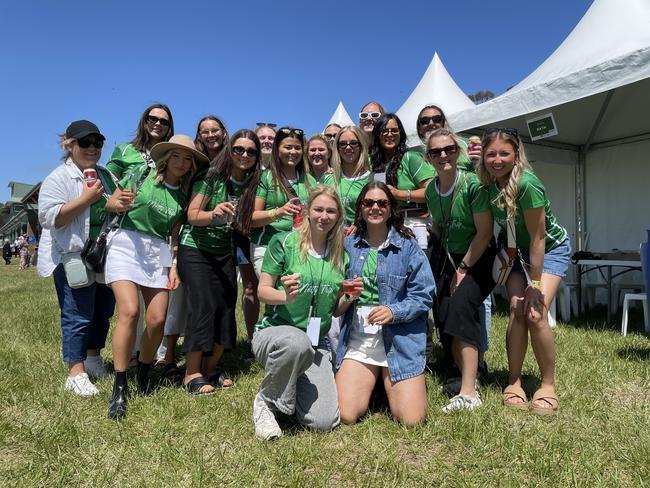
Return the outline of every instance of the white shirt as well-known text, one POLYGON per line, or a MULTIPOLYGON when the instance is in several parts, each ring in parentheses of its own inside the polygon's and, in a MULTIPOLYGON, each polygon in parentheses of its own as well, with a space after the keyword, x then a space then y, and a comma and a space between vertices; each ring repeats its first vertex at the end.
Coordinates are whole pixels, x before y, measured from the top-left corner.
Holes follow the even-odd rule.
POLYGON ((85 208, 83 212, 75 217, 68 225, 56 228, 55 221, 62 206, 72 200, 80 196, 84 185, 83 174, 70 158, 46 177, 40 188, 38 204, 38 213, 39 221, 43 229, 38 249, 37 271, 42 277, 50 276, 57 265, 61 263, 63 254, 82 250, 85 242, 89 235, 90 221, 90 207, 85 208))

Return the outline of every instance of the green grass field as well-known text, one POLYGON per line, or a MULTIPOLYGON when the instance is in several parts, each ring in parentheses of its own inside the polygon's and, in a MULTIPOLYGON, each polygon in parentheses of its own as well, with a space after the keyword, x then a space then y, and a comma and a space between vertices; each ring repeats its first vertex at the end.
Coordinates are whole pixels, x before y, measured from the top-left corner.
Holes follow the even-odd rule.
MULTIPOLYGON (((165 387, 149 398, 131 396, 128 420, 118 424, 105 417, 112 379, 99 381, 100 396, 90 399, 77 398, 62 391, 66 370, 61 358, 59 314, 52 279, 39 279, 33 268, 21 272, 15 264, 0 269, 0 486, 310 486, 409 486, 590 486, 649 486, 650 480, 650 342, 641 332, 638 315, 627 338, 595 320, 560 326, 555 331, 558 353, 557 374, 561 408, 557 418, 541 418, 525 412, 507 410, 501 405, 500 393, 507 375, 504 339, 506 321, 503 315, 495 315, 488 361, 492 373, 480 391, 485 405, 476 411, 444 416, 440 410, 446 399, 439 391, 440 380, 428 374, 429 410, 427 422, 416 428, 405 428, 380 411, 372 413, 355 426, 342 426, 329 434, 317 434, 293 428, 277 442, 265 443, 255 439, 251 417, 253 400, 263 372, 257 363, 249 368, 239 361, 240 350, 227 353, 224 362, 236 382, 235 387, 208 398, 192 398, 178 388, 165 387)), ((527 392, 536 388, 536 366, 530 350, 525 366, 527 392)), ((110 346, 102 354, 110 362, 110 346)))

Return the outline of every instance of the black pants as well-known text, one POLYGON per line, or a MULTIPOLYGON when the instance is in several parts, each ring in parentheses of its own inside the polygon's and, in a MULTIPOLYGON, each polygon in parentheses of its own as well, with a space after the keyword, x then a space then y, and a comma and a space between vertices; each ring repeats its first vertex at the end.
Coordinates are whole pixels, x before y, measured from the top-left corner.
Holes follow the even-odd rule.
POLYGON ((185 296, 189 315, 184 338, 184 352, 201 352, 205 355, 211 355, 214 344, 219 344, 231 350, 236 344, 236 330, 235 313, 237 297, 236 272, 232 254, 220 256, 181 245, 178 252, 178 266, 179 276, 185 287, 185 296))
POLYGON ((450 354, 452 339, 456 338, 479 348, 481 337, 481 326, 478 312, 481 305, 494 288, 495 284, 492 278, 492 269, 495 253, 494 243, 491 243, 480 258, 468 272, 453 294, 450 294, 450 285, 456 268, 465 254, 452 254, 453 264, 444 251, 439 258, 439 271, 435 274, 436 280, 440 287, 437 291, 438 301, 434 315, 445 353, 450 354))

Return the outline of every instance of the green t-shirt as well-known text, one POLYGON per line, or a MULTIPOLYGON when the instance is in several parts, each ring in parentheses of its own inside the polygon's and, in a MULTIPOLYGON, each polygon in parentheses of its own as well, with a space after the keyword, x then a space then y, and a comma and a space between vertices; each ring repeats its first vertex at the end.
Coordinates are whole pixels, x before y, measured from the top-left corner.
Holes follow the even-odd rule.
MULTIPOLYGON (((567 230, 561 226, 552 212, 550 202, 547 198, 544 185, 532 171, 527 169, 521 176, 518 185, 517 210, 515 221, 516 243, 522 252, 528 253, 530 248, 530 237, 525 222, 523 214, 525 210, 544 207, 546 232, 545 239, 545 253, 553 250, 567 238, 567 230)), ((507 219, 505 210, 498 208, 494 202, 500 191, 493 183, 489 188, 489 196, 494 219, 505 232, 507 219)))
MULTIPOLYGON (((264 170, 260 176, 259 183, 255 197, 264 200, 265 203, 264 210, 275 209, 283 206, 290 200, 284 193, 280 184, 274 185, 272 174, 270 170, 264 170)), ((291 216, 285 216, 262 227, 254 228, 251 237, 251 242, 258 246, 267 246, 273 236, 279 232, 286 232, 292 230, 293 220, 291 216)), ((316 181, 311 175, 307 175, 308 180, 310 187, 305 186, 303 175, 299 174, 298 180, 292 183, 293 190, 303 203, 307 202, 309 191, 316 186, 316 181)))
MULTIPOLYGON (((185 246, 197 249, 213 254, 220 255, 232 254, 232 226, 223 224, 216 226, 209 225, 205 226, 197 226, 185 223, 180 235, 179 243, 185 246)), ((228 187, 222 178, 216 177, 205 180, 205 170, 202 175, 195 181, 192 187, 192 195, 197 194, 203 195, 205 200, 201 208, 203 210, 212 210, 218 204, 228 200, 228 187)), ((233 185, 233 192, 235 185, 233 185)))
POLYGON ((458 171, 457 179, 453 187, 444 195, 440 195, 436 180, 432 180, 427 186, 425 193, 426 202, 432 219, 441 229, 444 234, 443 238, 448 252, 455 254, 462 254, 466 253, 476 233, 476 228, 474 222, 474 214, 485 212, 490 210, 489 196, 487 190, 481 186, 476 174, 458 171), (450 211, 452 200, 458 186, 467 175, 461 187, 450 211), (447 230, 443 229, 447 217, 447 230))
MULTIPOLYGON (((402 158, 396 174, 397 180, 396 188, 400 190, 416 190, 420 188, 420 183, 435 177, 435 170, 431 164, 425 160, 421 153, 414 151, 407 151, 402 158)), ((412 202, 407 204, 405 201, 399 201, 399 206, 411 209, 418 208, 425 208, 425 204, 412 202)))
MULTIPOLYGON (((369 181, 370 172, 369 171, 359 176, 351 178, 345 177, 342 173, 336 190, 341 200, 345 213, 345 221, 347 226, 351 225, 354 221, 357 201, 362 189, 369 181)), ((329 174, 324 183, 328 186, 335 187, 335 179, 333 174, 329 174)))
POLYGON ((377 262, 378 250, 375 248, 371 248, 362 269, 361 274, 363 281, 363 290, 359 298, 359 305, 378 305, 379 301, 378 296, 377 267, 377 262))
MULTIPOLYGON (((123 216, 120 222, 120 228, 137 231, 155 237, 166 239, 174 226, 183 218, 188 201, 187 195, 178 187, 172 187, 164 183, 157 184, 155 181, 156 177, 154 170, 150 170, 139 189, 134 199, 132 208, 123 216)), ((145 163, 139 167, 135 166, 130 168, 119 183, 121 187, 126 186, 131 172, 142 173, 145 163)))
MULTIPOLYGON (((106 219, 107 213, 105 209, 105 206, 108 200, 107 194, 103 193, 101 198, 96 202, 90 206, 90 220, 89 237, 93 240, 97 238, 106 219)), ((103 182, 110 187, 108 189, 111 193, 115 191, 117 184, 113 178, 112 174, 107 169, 103 168, 97 167, 97 172, 102 171, 103 182)))
POLYGON ((106 167, 118 180, 124 176, 130 167, 142 165, 145 161, 141 153, 130 143, 125 143, 116 146, 109 161, 107 162, 106 167))
MULTIPOLYGON (((256 325, 257 330, 272 326, 289 325, 307 331, 310 307, 313 305, 312 317, 321 317, 320 337, 326 335, 330 328, 332 315, 336 307, 337 301, 342 291, 342 281, 345 277, 344 272, 347 262, 344 262, 343 270, 339 271, 334 269, 329 260, 329 256, 318 257, 308 254, 306 262, 302 262, 298 233, 294 231, 283 233, 276 233, 269 243, 262 266, 262 271, 277 276, 276 289, 284 289, 278 277, 301 272, 299 292, 293 303, 284 305, 266 306, 264 316, 256 325)), ((347 253, 343 256, 347 260, 347 253)))

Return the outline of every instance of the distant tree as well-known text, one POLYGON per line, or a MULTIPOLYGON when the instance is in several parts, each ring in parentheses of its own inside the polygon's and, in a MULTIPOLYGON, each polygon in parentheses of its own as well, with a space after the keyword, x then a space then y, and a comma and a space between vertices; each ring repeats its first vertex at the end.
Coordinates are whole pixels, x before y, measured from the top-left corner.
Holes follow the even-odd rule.
POLYGON ((489 100, 495 97, 494 93, 492 91, 486 90, 480 90, 476 92, 476 93, 468 95, 468 99, 469 97, 474 103, 479 104, 489 100))

